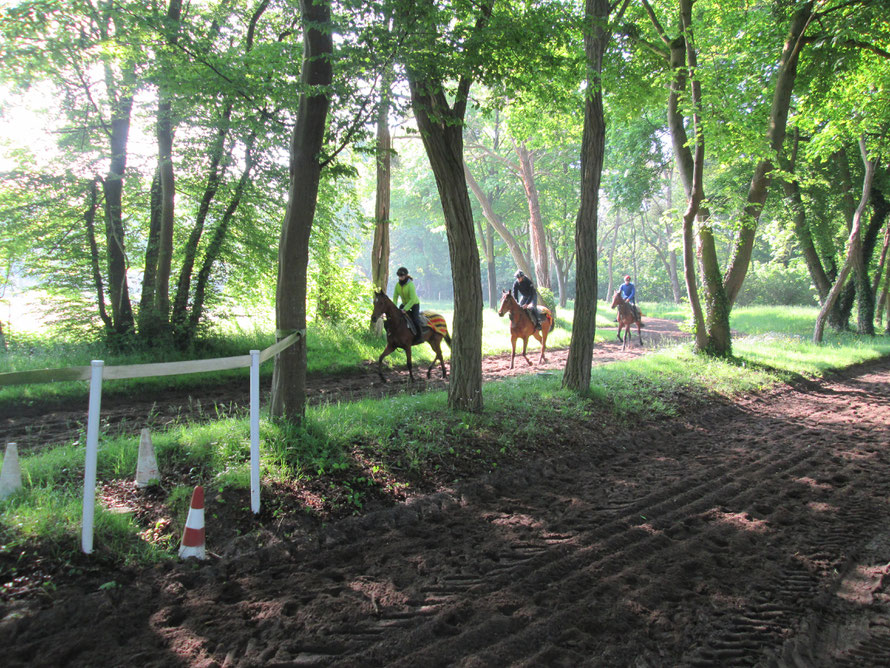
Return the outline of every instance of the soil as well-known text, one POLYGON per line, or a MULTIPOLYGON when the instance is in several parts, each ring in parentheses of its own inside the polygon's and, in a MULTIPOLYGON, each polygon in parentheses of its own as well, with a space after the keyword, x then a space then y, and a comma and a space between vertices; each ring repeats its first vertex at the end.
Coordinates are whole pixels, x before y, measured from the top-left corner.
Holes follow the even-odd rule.
MULTIPOLYGON (((5 600, 0 607, 0 650, 6 666, 582 666, 888 666, 890 633, 890 357, 813 382, 806 381, 733 400, 690 401, 681 416, 617 431, 593 414, 588 424, 567 426, 545 456, 528 457, 492 472, 469 468, 455 481, 440 477, 396 504, 370 504, 366 514, 318 522, 293 509, 268 503, 257 528, 236 538, 231 530, 233 499, 207 499, 208 561, 166 562, 143 571, 100 564, 84 556, 58 584, 5 600)), ((105 488, 103 498, 152 508, 151 498, 122 484, 105 488)), ((620 352, 608 344, 597 347, 601 355, 620 352)))

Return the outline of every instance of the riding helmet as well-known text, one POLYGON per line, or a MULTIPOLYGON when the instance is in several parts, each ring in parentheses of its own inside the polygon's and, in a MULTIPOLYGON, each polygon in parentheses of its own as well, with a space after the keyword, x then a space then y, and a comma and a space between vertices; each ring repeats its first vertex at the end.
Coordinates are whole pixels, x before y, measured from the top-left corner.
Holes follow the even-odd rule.
POLYGON ((406 267, 402 266, 397 269, 396 274, 398 276, 404 276, 408 275, 408 271, 406 267))
POLYGON ((631 280, 631 276, 630 275, 626 275, 624 278, 625 281, 629 281, 631 280))
POLYGON ((523 271, 519 270, 515 273, 515 278, 518 279, 524 276, 524 275, 523 271))

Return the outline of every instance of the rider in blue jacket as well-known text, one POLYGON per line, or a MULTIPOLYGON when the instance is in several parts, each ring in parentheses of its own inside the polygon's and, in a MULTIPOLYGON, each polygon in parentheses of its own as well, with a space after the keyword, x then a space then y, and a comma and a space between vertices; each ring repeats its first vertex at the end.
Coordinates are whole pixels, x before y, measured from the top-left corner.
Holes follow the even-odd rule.
POLYGON ((624 282, 619 289, 624 300, 632 306, 636 315, 636 308, 635 295, 636 293, 634 284, 631 281, 630 275, 624 276, 624 282))

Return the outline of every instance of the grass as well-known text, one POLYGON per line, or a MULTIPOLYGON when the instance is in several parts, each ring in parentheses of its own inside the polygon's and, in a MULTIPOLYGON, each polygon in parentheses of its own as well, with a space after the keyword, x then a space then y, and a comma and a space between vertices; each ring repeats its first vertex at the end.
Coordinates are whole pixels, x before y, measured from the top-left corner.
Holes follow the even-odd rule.
MULTIPOLYGON (((354 510, 359 510, 371 487, 408 488, 426 478, 489 470, 503 464, 546 455, 571 429, 589 429, 592 421, 601 420, 610 427, 675 415, 692 401, 704 404, 717 397, 727 399, 801 377, 819 377, 830 371, 890 354, 890 336, 865 338, 830 334, 823 346, 808 341, 815 312, 811 309, 751 307, 734 310, 732 327, 747 336, 735 337, 733 360, 716 360, 694 355, 684 346, 666 349, 630 361, 593 367, 590 392, 584 396, 562 389, 560 373, 516 377, 484 385, 484 410, 479 414, 454 413, 448 409, 446 392, 411 394, 309 407, 304 428, 297 429, 269 421, 261 422, 262 472, 265 483, 291 481, 324 485, 354 510)), ((218 494, 227 491, 247 498, 249 487, 248 453, 249 431, 247 420, 230 418, 199 425, 182 425, 152 435, 161 470, 179 473, 164 502, 177 520, 157 530, 141 525, 131 517, 98 508, 96 540, 102 562, 147 564, 174 556, 178 544, 177 533, 185 519, 191 486, 200 482, 218 494)), ((0 584, 14 577, 24 558, 38 546, 42 554, 62 563, 75 561, 79 545, 83 444, 73 443, 21 458, 25 489, 0 504, 0 584)), ((320 344, 327 369, 343 369, 377 355, 379 341, 364 333, 356 337, 343 330, 315 329, 309 338, 320 344)), ((137 438, 103 437, 100 444, 98 477, 100 481, 132 478, 136 467, 137 438)), ((483 334, 485 353, 502 352, 510 345, 505 322, 486 309, 483 334)), ((644 313, 680 317, 681 309, 643 304, 644 313)), ((597 327, 610 327, 612 311, 600 305, 597 327)), ((558 329, 550 345, 568 345, 569 332, 558 329)), ((237 341, 237 345, 263 346, 262 335, 237 341)), ((570 322, 570 308, 558 314, 570 322)))

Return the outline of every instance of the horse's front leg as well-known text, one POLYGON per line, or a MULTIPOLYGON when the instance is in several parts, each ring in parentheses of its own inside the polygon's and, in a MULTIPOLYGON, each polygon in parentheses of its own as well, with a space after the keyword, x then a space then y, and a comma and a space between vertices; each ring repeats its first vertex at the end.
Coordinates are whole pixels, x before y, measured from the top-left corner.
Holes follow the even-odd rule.
POLYGON ((626 348, 627 339, 629 335, 629 332, 630 326, 628 325, 624 327, 624 333, 625 331, 623 338, 619 335, 619 337, 622 341, 622 350, 623 352, 626 348))
POLYGON ((514 369, 514 360, 516 352, 516 347, 517 337, 515 334, 511 336, 511 343, 512 349, 511 356, 510 369, 514 369))
POLYGON ((437 361, 442 363, 441 364, 444 379, 445 373, 444 360, 441 349, 441 341, 434 345, 434 339, 430 338, 428 342, 435 353, 434 359, 428 369, 427 374, 428 380, 431 376, 431 371, 435 366, 437 361))
POLYGON ((380 356, 378 360, 378 373, 380 378, 382 382, 386 383, 387 382, 383 374, 382 365, 382 360, 394 351, 396 347, 390 343, 388 343, 386 348, 380 356))

